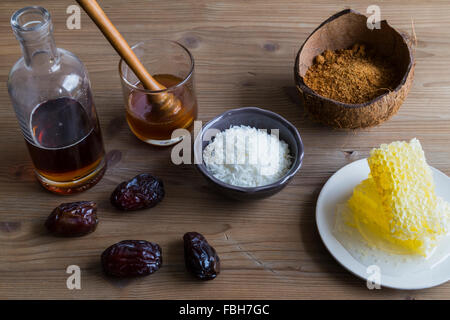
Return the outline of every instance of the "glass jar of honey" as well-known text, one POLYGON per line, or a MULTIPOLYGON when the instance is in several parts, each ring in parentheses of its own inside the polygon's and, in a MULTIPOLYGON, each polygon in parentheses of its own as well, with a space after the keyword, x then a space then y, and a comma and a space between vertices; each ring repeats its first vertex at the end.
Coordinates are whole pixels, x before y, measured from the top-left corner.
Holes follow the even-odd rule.
POLYGON ((164 90, 154 91, 145 89, 133 72, 122 59, 119 64, 119 70, 122 86, 127 120, 129 127, 136 137, 149 144, 160 146, 166 146, 174 144, 181 140, 183 136, 172 137, 172 133, 177 129, 189 129, 197 117, 197 101, 194 83, 194 60, 190 52, 183 46, 175 41, 163 40, 158 39, 141 42, 131 47, 140 61, 158 82, 166 88, 164 90), (163 94, 172 94, 181 102, 178 107, 162 109, 155 101, 157 96, 163 94))

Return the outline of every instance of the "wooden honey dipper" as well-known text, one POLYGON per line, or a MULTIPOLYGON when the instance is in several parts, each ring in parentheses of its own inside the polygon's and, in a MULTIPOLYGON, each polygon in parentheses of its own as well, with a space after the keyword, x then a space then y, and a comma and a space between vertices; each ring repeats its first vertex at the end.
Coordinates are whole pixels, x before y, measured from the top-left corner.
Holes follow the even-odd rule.
MULTIPOLYGON (((155 80, 147 71, 123 37, 106 15, 96 0, 76 0, 79 4, 89 16, 97 26, 116 51, 132 70, 137 77, 141 82, 145 89, 153 91, 159 91, 167 89, 167 88, 155 80)), ((151 96, 149 96, 154 104, 158 106, 157 110, 167 116, 173 115, 179 112, 182 106, 181 101, 171 93, 166 92, 162 92, 151 96)))

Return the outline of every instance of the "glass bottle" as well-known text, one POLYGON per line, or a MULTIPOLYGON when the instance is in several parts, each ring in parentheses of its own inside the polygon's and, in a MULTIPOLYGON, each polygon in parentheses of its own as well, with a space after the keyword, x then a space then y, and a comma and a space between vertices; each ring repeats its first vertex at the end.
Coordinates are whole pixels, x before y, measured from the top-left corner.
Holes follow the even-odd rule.
POLYGON ((56 47, 53 37, 53 28, 49 12, 45 8, 32 6, 15 11, 11 19, 12 29, 21 46, 23 55, 11 69, 8 81, 8 91, 32 161, 38 181, 50 191, 61 194, 68 194, 83 191, 95 185, 102 177, 106 168, 104 147, 98 119, 92 97, 90 83, 86 69, 79 59, 71 52, 56 47))

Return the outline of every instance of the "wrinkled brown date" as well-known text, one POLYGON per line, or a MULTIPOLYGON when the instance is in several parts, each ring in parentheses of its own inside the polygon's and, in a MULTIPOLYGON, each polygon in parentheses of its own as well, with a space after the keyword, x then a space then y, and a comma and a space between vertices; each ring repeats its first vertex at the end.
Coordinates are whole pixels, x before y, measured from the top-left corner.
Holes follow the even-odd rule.
POLYGON ((64 203, 55 208, 46 220, 45 225, 49 232, 55 235, 60 236, 73 237, 85 235, 95 231, 98 223, 97 214, 97 207, 95 202, 89 201, 80 201, 82 202, 64 203))
POLYGON ((101 261, 104 272, 109 276, 122 277, 144 276, 149 275, 157 271, 161 267, 162 261, 162 254, 160 246, 158 244, 142 240, 124 240, 111 246, 104 251, 101 256, 101 261))
POLYGON ((128 181, 120 183, 113 192, 110 199, 112 204, 119 209, 127 211, 136 210, 153 207, 161 201, 165 195, 163 181, 149 174, 141 174, 128 181))
POLYGON ((186 268, 198 278, 202 280, 210 280, 215 279, 220 272, 220 260, 215 250, 207 241, 204 236, 196 232, 189 232, 184 235, 184 251, 186 268))

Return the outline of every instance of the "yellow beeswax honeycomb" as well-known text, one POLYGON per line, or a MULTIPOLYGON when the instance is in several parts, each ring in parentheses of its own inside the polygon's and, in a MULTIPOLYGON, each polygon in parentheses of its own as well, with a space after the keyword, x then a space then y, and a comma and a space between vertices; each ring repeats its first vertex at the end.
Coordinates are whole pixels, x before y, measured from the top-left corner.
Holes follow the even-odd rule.
POLYGON ((372 150, 368 159, 370 170, 369 178, 360 183, 354 190, 348 204, 353 214, 348 220, 348 224, 359 229, 362 235, 371 243, 377 245, 383 242, 392 245, 390 249, 396 253, 414 253, 426 256, 436 244, 437 239, 448 232, 450 205, 436 196, 432 172, 426 161, 420 142, 416 139, 412 139, 409 143, 400 141, 382 145, 378 148, 372 150))

